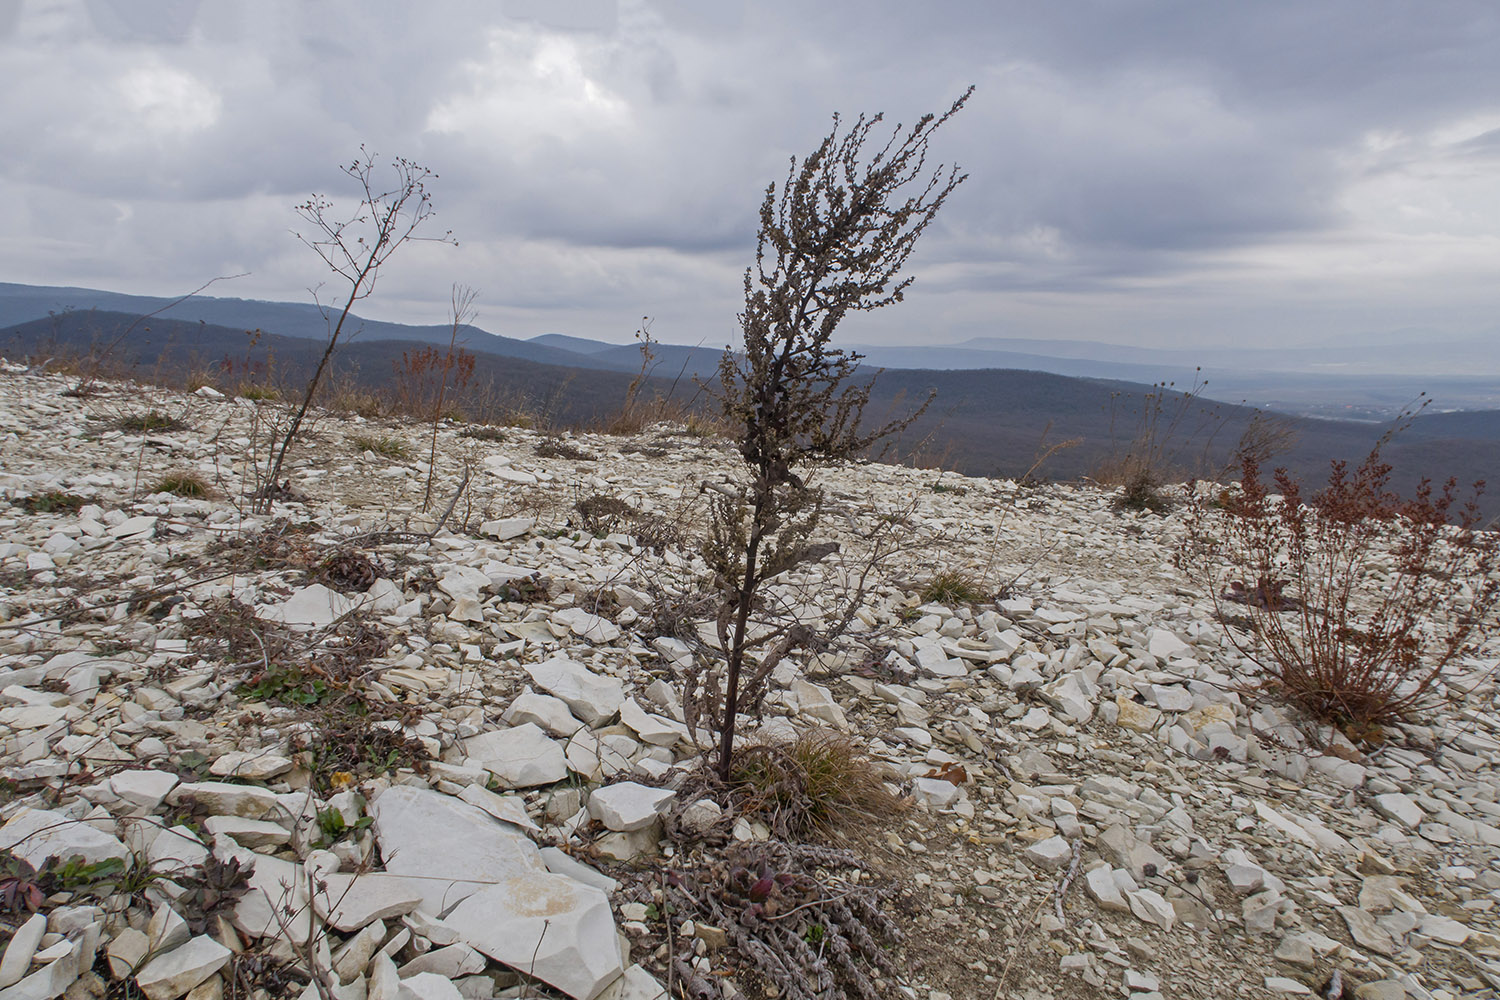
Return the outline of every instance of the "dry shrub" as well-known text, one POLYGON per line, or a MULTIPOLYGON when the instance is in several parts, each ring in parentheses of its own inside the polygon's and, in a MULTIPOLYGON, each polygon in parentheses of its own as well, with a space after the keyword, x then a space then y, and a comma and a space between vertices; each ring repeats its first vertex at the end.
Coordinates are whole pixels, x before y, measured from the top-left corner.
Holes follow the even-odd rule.
POLYGON ((1379 457, 1387 434, 1352 473, 1343 462, 1334 462, 1326 487, 1308 496, 1283 468, 1273 474, 1274 493, 1263 480, 1255 455, 1242 456, 1240 490, 1221 497, 1201 495, 1189 517, 1189 533, 1181 556, 1206 578, 1224 619, 1224 601, 1241 606, 1254 632, 1249 636, 1225 629, 1237 649, 1263 666, 1266 684, 1316 717, 1357 735, 1423 706, 1446 665, 1477 650, 1500 599, 1500 533, 1481 530, 1476 502, 1484 484, 1475 483, 1471 500, 1460 504, 1453 479, 1436 491, 1426 480, 1408 500, 1387 489, 1391 467, 1379 457), (1225 580, 1215 567, 1230 565, 1238 578, 1225 580))
POLYGON ((501 428, 488 425, 467 426, 459 432, 459 437, 491 442, 503 442, 506 438, 506 434, 501 428))
POLYGON ((901 809, 901 800, 886 787, 887 769, 870 758, 853 737, 826 728, 804 731, 789 743, 759 744, 740 748, 734 759, 729 782, 737 813, 764 821, 777 837, 800 842, 814 835, 826 835, 840 828, 864 826, 901 809))
POLYGON ((644 949, 661 980, 678 985, 678 995, 699 1000, 725 1000, 732 996, 779 996, 787 1000, 865 1000, 900 995, 895 989, 902 977, 894 951, 905 939, 899 924, 884 908, 894 894, 888 887, 852 885, 841 873, 866 867, 855 854, 831 848, 771 842, 738 846, 691 860, 667 872, 659 885, 640 885, 631 895, 650 906, 654 948, 644 949), (693 961, 695 940, 687 935, 656 932, 656 927, 686 919, 724 931, 739 985, 749 987, 745 994, 727 989, 721 977, 704 973, 693 961))
POLYGON ((335 552, 319 561, 310 574, 314 581, 326 584, 345 592, 364 592, 386 572, 379 563, 360 551, 342 550, 335 552))
POLYGON ((575 461, 597 461, 598 456, 584 450, 561 437, 549 436, 535 446, 534 452, 537 457, 548 459, 563 459, 575 461))

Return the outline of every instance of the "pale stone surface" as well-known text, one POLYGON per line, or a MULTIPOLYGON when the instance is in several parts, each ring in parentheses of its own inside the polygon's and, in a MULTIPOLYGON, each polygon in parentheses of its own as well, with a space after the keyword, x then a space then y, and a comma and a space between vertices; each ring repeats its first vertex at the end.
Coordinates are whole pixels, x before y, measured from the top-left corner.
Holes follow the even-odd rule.
POLYGON ((666 990, 652 975, 639 965, 632 965, 624 970, 622 974, 611 982, 598 996, 597 1000, 665 1000, 667 995, 666 990))
POLYGON ((1103 910, 1116 912, 1129 912, 1129 906, 1119 888, 1116 884, 1108 867, 1096 867, 1086 872, 1084 876, 1086 889, 1103 910))
POLYGON ((1047 869, 1058 869, 1070 861, 1072 852, 1069 844, 1062 836, 1054 836, 1031 845, 1023 852, 1026 858, 1033 863, 1047 869))
POLYGON ((439 916, 470 894, 488 884, 517 875, 546 871, 535 846, 522 832, 451 796, 409 786, 395 786, 382 793, 369 807, 388 873, 411 876, 423 898, 422 909, 439 916))
POLYGON ((47 857, 55 855, 63 860, 78 855, 91 864, 114 858, 129 860, 129 851, 118 838, 58 812, 28 808, 17 812, 0 830, 0 849, 9 850, 35 867, 40 867, 47 857))
POLYGON ((12 935, 0 960, 0 990, 20 981, 25 975, 47 927, 47 918, 45 914, 37 913, 28 918, 12 935))
POLYGON ((552 622, 593 643, 612 643, 621 636, 620 629, 608 620, 579 608, 567 608, 553 613, 551 617, 552 622))
POLYGON ((1398 792, 1375 795, 1372 800, 1375 809, 1380 814, 1396 821, 1405 827, 1414 830, 1424 821, 1426 815, 1422 809, 1406 795, 1398 792))
POLYGON ((190 798, 215 815, 228 815, 260 820, 278 808, 277 794, 259 786, 210 781, 179 784, 168 796, 169 801, 178 804, 190 798))
POLYGON ((230 950, 208 936, 197 936, 176 948, 151 958, 136 974, 136 982, 150 1000, 177 1000, 220 969, 233 954, 230 950))
POLYGON ((321 584, 316 583, 296 590, 279 604, 257 606, 257 615, 264 619, 292 626, 315 627, 326 627, 358 606, 358 601, 347 597, 321 584))
POLYGON ((959 798, 960 790, 957 785, 939 778, 919 777, 913 783, 914 793, 919 800, 927 803, 932 809, 943 809, 949 807, 959 798))
POLYGON ((109 788, 119 797, 135 806, 148 811, 154 810, 180 782, 176 775, 167 771, 144 769, 131 769, 119 772, 109 779, 109 788))
POLYGON ((287 757, 267 751, 234 751, 223 755, 213 761, 209 768, 211 774, 221 777, 235 777, 250 780, 268 780, 293 768, 293 761, 287 757))
POLYGON ((634 782, 620 782, 597 789, 589 798, 589 810, 592 816, 600 821, 610 830, 629 832, 643 829, 658 821, 661 814, 676 797, 676 791, 640 785, 634 782))
POLYGON ((227 836, 246 848, 254 849, 269 846, 278 846, 290 842, 291 831, 280 824, 263 820, 253 820, 231 815, 227 816, 212 816, 204 821, 204 829, 213 836, 227 836))
POLYGON ((502 821, 532 832, 540 832, 541 828, 528 815, 524 802, 518 795, 499 795, 479 784, 469 784, 457 795, 462 800, 478 807, 493 817, 502 821))
POLYGON ((568 764, 563 747, 552 740, 535 724, 526 723, 519 726, 480 734, 465 741, 465 749, 470 759, 489 770, 508 788, 525 788, 554 783, 567 776, 568 764))
POLYGON ((501 717, 501 721, 513 726, 529 723, 535 724, 554 737, 570 737, 583 728, 584 724, 574 717, 566 702, 552 696, 537 694, 528 686, 511 703, 501 717))
POLYGON ((566 877, 544 872, 513 877, 468 896, 446 919, 469 944, 498 961, 535 976, 578 1000, 592 1000, 623 971, 611 910, 605 894, 566 877))
POLYGON ((525 669, 539 687, 567 703, 574 713, 587 724, 594 725, 617 712, 625 696, 623 685, 618 679, 595 673, 583 664, 565 657, 554 657, 539 664, 525 665, 525 669))
POLYGON ((313 897, 314 910, 333 927, 344 932, 354 931, 372 923, 403 915, 416 909, 423 901, 423 895, 418 889, 415 881, 386 873, 373 872, 362 874, 324 873, 321 880, 326 889, 320 887, 313 897))

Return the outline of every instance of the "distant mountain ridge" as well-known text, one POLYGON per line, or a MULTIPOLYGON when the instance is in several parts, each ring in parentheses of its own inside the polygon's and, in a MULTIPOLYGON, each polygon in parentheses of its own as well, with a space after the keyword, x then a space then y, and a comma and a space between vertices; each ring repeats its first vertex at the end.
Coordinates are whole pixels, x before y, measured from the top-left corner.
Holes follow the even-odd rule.
MULTIPOLYGON (((983 337, 955 345, 925 344, 921 347, 849 344, 873 367, 942 371, 1010 369, 1150 384, 1165 382, 1182 389, 1206 381, 1202 394, 1208 398, 1314 417, 1385 421, 1424 391, 1444 410, 1500 409, 1500 334, 1489 333, 1461 340, 1424 338, 1424 331, 1404 331, 1415 343, 1382 346, 1373 342, 1392 338, 1377 336, 1294 350, 1160 349, 1071 340, 983 337)), ((522 339, 502 336, 473 325, 462 334, 468 349, 554 366, 638 374, 642 361, 639 345, 609 343, 557 333, 522 339)), ((161 318, 260 330, 289 337, 320 340, 326 336, 326 320, 315 305, 197 295, 168 309, 161 318)), ((122 294, 93 289, 0 283, 0 328, 68 311, 105 310, 141 316, 170 305, 171 298, 122 294)), ((656 344, 654 372, 669 377, 711 376, 719 361, 722 345, 656 344)), ((448 325, 408 325, 358 318, 359 340, 401 340, 447 344, 448 325)))
MULTIPOLYGON (((898 457, 932 463, 971 475, 1021 476, 1052 444, 1077 438, 1078 444, 1053 454, 1039 474, 1067 480, 1096 474, 1130 442, 1141 420, 1150 385, 1027 371, 983 369, 947 370, 889 369, 877 379, 868 412, 874 420, 903 413, 935 391, 934 406, 898 441, 898 457)), ((115 348, 112 365, 148 382, 173 373, 222 371, 227 364, 234 378, 257 381, 273 368, 287 388, 301 386, 320 352, 321 340, 265 333, 252 346, 242 327, 160 318, 136 324, 137 315, 96 310, 63 313, 0 329, 0 354, 37 363, 65 354, 84 355, 110 344, 135 325, 115 348)), ((525 409, 552 426, 598 426, 617 412, 641 366, 637 346, 610 344, 590 355, 546 343, 530 344, 534 351, 594 360, 594 365, 559 365, 485 351, 478 346, 528 344, 504 338, 469 340, 476 359, 475 379, 467 395, 453 399, 478 419, 506 407, 525 409), (599 355, 620 353, 620 367, 602 365, 599 355)), ((1397 487, 1409 491, 1419 477, 1500 480, 1500 410, 1423 415, 1385 453, 1398 468, 1397 487)), ((1219 429, 1212 438, 1184 430, 1172 450, 1173 475, 1222 474, 1228 453, 1255 415, 1253 409, 1201 400, 1192 404, 1185 429, 1207 420, 1219 429)), ((1296 428, 1300 441, 1281 461, 1311 483, 1322 481, 1331 458, 1359 461, 1380 431, 1364 422, 1278 418, 1296 428)), ((359 337, 337 354, 334 377, 372 389, 388 386, 404 352, 433 342, 359 337)), ((679 377, 681 359, 718 362, 719 351, 662 345, 665 357, 643 388, 647 399, 655 392, 701 407, 708 406, 692 380, 679 377)), ((1182 397, 1166 394, 1165 405, 1175 407, 1182 397)))

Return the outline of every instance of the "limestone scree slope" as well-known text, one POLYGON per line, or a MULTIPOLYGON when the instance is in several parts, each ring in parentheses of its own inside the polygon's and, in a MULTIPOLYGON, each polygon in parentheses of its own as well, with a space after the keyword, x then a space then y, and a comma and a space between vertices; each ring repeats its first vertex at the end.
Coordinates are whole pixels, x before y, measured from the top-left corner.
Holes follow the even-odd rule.
MULTIPOLYGON (((560 442, 514 427, 493 441, 441 427, 435 471, 426 468, 426 428, 322 412, 293 454, 290 495, 262 516, 245 504, 271 404, 113 383, 79 399, 66 380, 6 364, 0 386, 0 844, 8 853, 0 1000, 98 996, 127 977, 151 1000, 245 997, 252 957, 314 968, 326 995, 343 1000, 424 1000, 539 995, 638 1000, 665 995, 663 916, 622 891, 688 848, 663 840, 663 813, 718 820, 715 803, 675 801, 700 752, 683 720, 679 679, 703 632, 661 628, 663 603, 693 591, 701 483, 723 481, 736 459, 723 444, 662 426, 635 437, 576 436, 560 442), (96 873, 26 903, 24 870, 77 854, 96 873), (233 865, 252 870, 246 890, 223 906, 205 905, 202 880, 233 865), (204 498, 151 492, 167 475, 192 472, 211 489, 204 498), (181 426, 133 432, 126 418, 156 410, 181 426), (138 886, 100 889, 106 871, 152 871, 138 886)), ((810 726, 844 730, 881 763, 907 804, 857 841, 869 881, 888 885, 907 934, 898 969, 874 980, 889 997, 1204 998, 1329 994, 1389 998, 1493 997, 1500 988, 1500 787, 1495 644, 1453 666, 1429 714, 1365 748, 1324 732, 1320 751, 1289 711, 1242 683, 1254 673, 1225 639, 1211 599, 1170 561, 1183 530, 1179 514, 1120 514, 1099 488, 1018 484, 873 464, 825 470, 824 536, 840 550, 788 574, 774 595, 788 612, 814 620, 839 609, 879 527, 899 521, 900 548, 876 570, 845 644, 780 666, 750 739, 777 740, 810 726), (923 583, 949 570, 1002 597, 953 606, 921 602, 923 583)), ((674 933, 696 936, 694 965, 726 995, 774 995, 710 929, 677 924, 674 933)), ((767 838, 763 823, 729 816, 730 840, 767 838)))

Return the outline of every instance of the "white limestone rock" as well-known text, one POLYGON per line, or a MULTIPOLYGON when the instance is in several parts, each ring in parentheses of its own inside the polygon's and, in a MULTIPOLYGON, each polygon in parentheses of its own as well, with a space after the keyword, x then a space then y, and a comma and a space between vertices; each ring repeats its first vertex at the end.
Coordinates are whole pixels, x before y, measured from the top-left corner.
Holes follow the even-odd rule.
POLYGON ((122 771, 112 776, 108 782, 110 790, 117 796, 146 812, 154 811, 180 781, 176 775, 166 771, 146 769, 132 769, 122 771))
POLYGON ((0 989, 7 988, 20 981, 25 975, 47 928, 47 916, 43 913, 35 913, 13 932, 10 941, 6 944, 3 956, 0 960, 0 989))
POLYGON ((1115 912, 1128 912, 1130 908, 1107 865, 1101 865, 1087 871, 1084 876, 1086 890, 1103 910, 1115 912))
POLYGON ((529 518, 506 518, 487 521, 483 522, 480 526, 481 533, 501 541, 506 541, 524 535, 535 527, 536 523, 535 519, 529 518))
POLYGON ((233 777, 256 781, 267 781, 292 769, 294 763, 290 758, 267 751, 233 751, 216 758, 209 768, 210 773, 219 777, 233 777))
POLYGON ((534 843, 514 827, 496 820, 475 806, 438 792, 399 784, 383 791, 370 805, 374 831, 389 874, 410 876, 423 898, 422 909, 439 917, 469 895, 489 884, 523 874, 546 871, 534 843))
POLYGON ((598 996, 597 1000, 663 1000, 666 996, 666 990, 652 975, 639 965, 632 965, 610 983, 598 996))
POLYGON ((567 703, 576 715, 589 725, 594 725, 618 713, 625 696, 623 685, 618 679, 594 673, 582 664, 564 657, 554 657, 541 663, 528 665, 524 668, 539 687, 567 703))
POLYGON ((204 822, 204 829, 214 837, 227 836, 244 847, 253 850, 263 847, 272 847, 287 844, 291 838, 291 831, 283 825, 263 820, 252 820, 234 816, 210 816, 204 822))
POLYGON ((294 591, 283 603, 272 605, 259 605, 256 609, 257 617, 294 627, 311 628, 325 627, 347 614, 360 603, 321 584, 312 584, 294 591))
POLYGON ((669 789, 650 787, 627 781, 601 787, 590 795, 588 806, 591 815, 611 830, 625 832, 645 829, 655 823, 676 797, 676 792, 669 789))
POLYGON ((953 805, 960 797, 960 787, 941 778, 919 777, 913 781, 913 792, 917 800, 926 803, 931 809, 945 809, 953 805))
POLYGON ((552 736, 564 738, 570 737, 585 727, 572 713, 566 702, 552 696, 539 694, 527 686, 511 703, 501 716, 501 721, 513 726, 531 723, 543 729, 552 736))
POLYGON ((1374 796, 1372 802, 1375 809, 1379 814, 1395 821, 1410 830, 1415 830, 1426 820, 1426 814, 1411 798, 1401 792, 1391 792, 1374 796))
POLYGON ((0 830, 0 849, 6 849, 38 868, 50 855, 65 859, 78 855, 91 865, 112 858, 130 861, 129 851, 119 839, 92 826, 56 811, 22 808, 0 830))
POLYGON ((567 775, 568 764, 563 747, 552 740, 536 724, 526 723, 520 726, 480 734, 465 741, 464 748, 471 761, 476 762, 495 775, 502 783, 511 788, 526 788, 549 784, 562 780, 567 775))
POLYGON ((578 1000, 592 1000, 624 970, 609 901, 603 892, 554 873, 542 872, 511 877, 468 896, 445 919, 466 942, 497 961, 535 976, 578 1000))
POLYGON ((847 732, 850 727, 844 712, 834 699, 829 689, 798 677, 790 685, 790 693, 796 702, 798 713, 808 718, 847 732))
POLYGON ((462 800, 476 806, 497 819, 535 833, 541 832, 541 828, 532 820, 527 812, 524 802, 518 795, 500 795, 477 783, 468 785, 457 796, 462 800))
POLYGON ((262 819, 278 809, 279 801, 275 792, 259 786, 210 781, 179 784, 168 796, 168 801, 176 805, 190 798, 212 814, 235 816, 251 819, 262 819))
POLYGON ((552 623, 592 643, 601 644, 613 642, 620 637, 621 631, 617 626, 600 616, 592 614, 581 608, 567 608, 555 612, 549 617, 552 623))
POLYGON ((346 933, 358 930, 372 923, 408 914, 423 903, 423 895, 416 886, 415 881, 387 873, 373 872, 360 874, 326 873, 321 876, 319 886, 313 897, 314 911, 335 929, 346 933))
POLYGON ((1069 862, 1073 851, 1067 840, 1060 836, 1053 836, 1033 844, 1023 852, 1027 860, 1046 869, 1052 870, 1060 868, 1069 862))
POLYGON ((178 947, 150 959, 136 974, 136 983, 150 1000, 178 1000, 226 964, 233 953, 227 948, 207 935, 192 938, 178 947))
POLYGON ((632 698, 627 698, 620 706, 621 722, 635 732, 643 742, 656 746, 670 747, 687 736, 686 727, 682 725, 647 712, 632 698))

